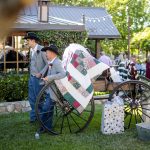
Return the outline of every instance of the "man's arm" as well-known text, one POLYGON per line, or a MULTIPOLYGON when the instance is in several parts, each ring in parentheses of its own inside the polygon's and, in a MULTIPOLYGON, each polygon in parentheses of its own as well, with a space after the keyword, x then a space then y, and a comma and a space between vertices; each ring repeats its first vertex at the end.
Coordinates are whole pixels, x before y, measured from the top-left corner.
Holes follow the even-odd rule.
POLYGON ((42 58, 45 64, 45 66, 40 72, 36 73, 36 77, 38 78, 43 77, 45 73, 47 70, 48 66, 48 62, 46 56, 46 52, 41 51, 41 50, 43 47, 44 46, 38 45, 38 48, 41 54, 41 58, 42 58))
POLYGON ((45 52, 41 52, 42 57, 45 63, 46 66, 48 63, 47 59, 46 54, 45 52))
POLYGON ((41 77, 44 77, 45 73, 46 73, 49 66, 48 65, 48 64, 40 71, 41 77))
POLYGON ((66 75, 66 73, 63 67, 62 68, 62 64, 61 61, 59 61, 54 65, 56 65, 55 68, 57 73, 52 75, 47 76, 48 80, 49 81, 58 80, 64 78, 66 75))

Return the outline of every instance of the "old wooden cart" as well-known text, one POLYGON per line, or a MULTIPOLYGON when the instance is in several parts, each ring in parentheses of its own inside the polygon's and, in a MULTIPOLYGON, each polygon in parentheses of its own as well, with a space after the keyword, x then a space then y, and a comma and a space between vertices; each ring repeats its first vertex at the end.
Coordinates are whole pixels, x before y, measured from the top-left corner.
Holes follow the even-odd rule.
POLYGON ((125 116, 125 128, 129 128, 134 124, 141 122, 147 121, 147 119, 150 119, 150 91, 149 80, 141 76, 139 80, 126 81, 126 82, 119 83, 115 83, 108 81, 106 76, 102 76, 94 83, 94 87, 96 91, 109 91, 110 95, 100 96, 96 96, 92 98, 87 108, 80 114, 64 99, 59 91, 58 90, 56 94, 59 99, 60 100, 56 102, 50 106, 49 105, 50 110, 46 112, 40 111, 45 102, 46 92, 50 86, 55 83, 50 83, 44 86, 39 95, 37 99, 36 106, 36 112, 38 120, 39 121, 41 126, 49 132, 53 134, 60 134, 64 132, 77 133, 83 131, 89 124, 94 116, 95 107, 94 100, 107 99, 111 101, 112 100, 114 96, 120 96, 124 101, 125 110, 124 108, 125 116), (50 119, 52 123, 52 125, 51 129, 47 128, 46 124, 50 119), (46 121, 42 121, 41 117, 43 114, 48 116, 47 120, 46 121), (53 115, 48 115, 51 113, 53 115))

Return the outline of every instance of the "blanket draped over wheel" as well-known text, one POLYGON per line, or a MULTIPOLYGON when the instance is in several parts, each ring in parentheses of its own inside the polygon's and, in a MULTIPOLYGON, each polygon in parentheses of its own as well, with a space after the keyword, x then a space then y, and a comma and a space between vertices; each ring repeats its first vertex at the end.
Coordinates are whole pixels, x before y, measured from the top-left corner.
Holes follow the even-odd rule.
POLYGON ((67 47, 64 53, 62 62, 64 67, 66 70, 66 77, 60 80, 55 81, 56 84, 58 88, 62 94, 66 101, 67 100, 80 114, 85 109, 92 98, 94 91, 93 85, 92 84, 92 80, 96 79, 94 78, 102 74, 102 72, 109 68, 107 65, 101 62, 100 62, 92 56, 90 54, 84 47, 78 44, 70 44, 69 47, 67 47))

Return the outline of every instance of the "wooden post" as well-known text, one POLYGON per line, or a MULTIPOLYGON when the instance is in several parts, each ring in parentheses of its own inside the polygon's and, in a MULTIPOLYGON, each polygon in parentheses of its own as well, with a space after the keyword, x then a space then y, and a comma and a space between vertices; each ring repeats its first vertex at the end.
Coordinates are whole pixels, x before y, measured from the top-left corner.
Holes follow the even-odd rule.
POLYGON ((83 16, 83 23, 85 26, 86 21, 84 13, 83 16))
POLYGON ((4 40, 3 44, 4 56, 4 73, 6 74, 7 71, 6 66, 6 51, 5 44, 6 40, 4 40))
POLYGON ((19 62, 18 51, 19 47, 18 36, 16 36, 16 49, 17 61, 17 75, 19 72, 19 63, 18 60, 19 62))
POLYGON ((100 56, 100 52, 101 48, 100 43, 100 39, 96 39, 95 42, 95 46, 96 54, 96 58, 99 58, 100 56))

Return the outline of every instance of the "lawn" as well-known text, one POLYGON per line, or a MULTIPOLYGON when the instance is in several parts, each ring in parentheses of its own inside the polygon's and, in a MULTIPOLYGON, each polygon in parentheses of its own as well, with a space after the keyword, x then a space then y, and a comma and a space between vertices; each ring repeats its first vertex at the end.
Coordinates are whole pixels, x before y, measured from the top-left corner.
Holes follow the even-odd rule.
POLYGON ((150 142, 145 142, 138 140, 137 135, 136 129, 135 128, 125 131, 125 133, 120 135, 103 135, 100 131, 100 126, 101 106, 97 104, 96 109, 95 115, 90 125, 83 133, 77 134, 64 134, 57 136, 53 136, 46 133, 46 134, 41 135, 39 140, 34 139, 34 135, 38 127, 38 125, 30 125, 28 117, 28 113, 15 114, 5 115, 1 115, 0 118, 0 150, 146 150, 150 149, 150 142))

